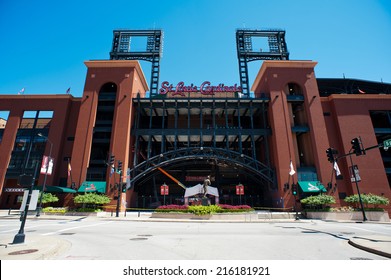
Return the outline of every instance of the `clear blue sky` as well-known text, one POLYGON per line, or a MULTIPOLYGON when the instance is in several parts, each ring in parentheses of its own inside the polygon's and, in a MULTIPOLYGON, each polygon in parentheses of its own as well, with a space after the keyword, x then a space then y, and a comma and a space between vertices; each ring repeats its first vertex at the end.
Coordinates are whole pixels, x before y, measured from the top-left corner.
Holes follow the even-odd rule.
MULTIPOLYGON (((353 78, 391 83, 391 0, 331 0, 327 1, 299 0, 294 1, 286 0, 273 1, 255 0, 226 0, 170 1, 158 0, 142 1, 120 0, 116 1, 80 0, 57 1, 53 0, 0 0, 0 32, 1 36, 0 53, 1 60, 0 94, 16 94, 21 88, 25 88, 25 94, 52 94, 65 93, 70 86, 72 95, 82 96, 86 71, 83 61, 97 59, 108 59, 112 41, 112 31, 117 28, 136 29, 160 28, 164 30, 164 50, 161 62, 160 82, 167 80, 173 83, 183 82, 199 84, 207 79, 214 84, 223 83, 231 85, 239 82, 238 64, 236 55, 235 32, 236 28, 285 28, 290 59, 317 60, 316 76, 320 78, 353 78)), ((250 62, 250 86, 262 62, 250 62)), ((150 63, 141 63, 149 84, 150 63)))

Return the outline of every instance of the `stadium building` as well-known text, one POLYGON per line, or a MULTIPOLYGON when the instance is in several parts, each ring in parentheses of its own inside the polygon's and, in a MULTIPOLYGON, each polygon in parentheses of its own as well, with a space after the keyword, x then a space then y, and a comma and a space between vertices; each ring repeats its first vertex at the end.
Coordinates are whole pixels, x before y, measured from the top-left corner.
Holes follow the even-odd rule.
POLYGON ((210 196, 212 201, 227 204, 245 204, 262 209, 291 210, 300 198, 321 193, 333 195, 340 206, 345 205, 343 198, 358 191, 391 197, 391 154, 381 146, 391 138, 391 84, 352 79, 318 79, 315 74, 316 61, 289 60, 284 30, 256 30, 238 29, 236 36, 240 83, 231 85, 210 83, 207 79, 202 84, 189 84, 179 81, 159 81, 163 34, 161 30, 115 30, 109 60, 86 61, 87 73, 82 97, 74 97, 69 94, 53 95, 0 95, 0 193, 0 207, 4 209, 19 209, 23 194, 19 179, 21 174, 34 174, 36 188, 55 193, 61 198, 59 205, 73 206, 73 197, 78 193, 93 192, 104 193, 113 199, 111 204, 116 205, 118 200, 121 208, 153 208, 162 204, 197 203, 197 196, 185 197, 186 189, 201 183, 210 175, 212 186, 217 188, 219 194, 210 196), (247 64, 255 60, 264 60, 250 90, 247 64), (131 37, 146 37, 147 45, 144 51, 131 51, 131 37), (252 44, 253 37, 267 38, 269 50, 254 50, 252 44), (151 61, 151 81, 147 82, 138 60, 151 61), (363 153, 360 157, 353 152, 352 141, 356 137, 363 153), (339 173, 325 152, 329 147, 333 157, 338 157, 339 173), (43 162, 51 158, 53 164, 49 174, 43 162), (168 186, 168 193, 161 192, 163 186, 168 186))

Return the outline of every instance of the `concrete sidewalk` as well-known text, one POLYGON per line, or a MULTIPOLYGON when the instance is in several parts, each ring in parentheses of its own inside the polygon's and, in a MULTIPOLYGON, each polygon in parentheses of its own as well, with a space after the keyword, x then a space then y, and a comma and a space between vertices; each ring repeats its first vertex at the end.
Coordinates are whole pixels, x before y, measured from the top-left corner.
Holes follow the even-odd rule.
MULTIPOLYGON (((45 236, 30 234, 26 235, 24 243, 18 244, 12 244, 14 235, 9 234, 0 236, 0 260, 39 260, 50 259, 59 254, 67 250, 72 246, 69 242, 59 237, 45 236)), ((391 236, 377 235, 369 236, 355 236, 350 238, 349 244, 363 250, 389 258, 391 258, 391 236)), ((153 218, 150 217, 150 213, 135 213, 128 213, 126 217, 123 214, 117 217, 111 215, 100 217, 53 215, 43 215, 36 217, 32 214, 28 216, 28 219, 55 220, 79 220, 89 218, 104 220, 129 221, 152 222, 172 222, 173 220, 153 218)), ((0 211, 0 220, 15 219, 19 219, 19 215, 9 215, 4 211, 0 211)), ((289 219, 290 220, 270 220, 262 222, 303 222, 311 222, 311 220, 301 220, 297 221, 289 219)), ((192 222, 218 222, 220 221, 194 220, 192 222)), ((190 222, 190 220, 180 220, 176 219, 175 222, 190 222)), ((225 221, 228 222, 239 222, 237 221, 225 221)))

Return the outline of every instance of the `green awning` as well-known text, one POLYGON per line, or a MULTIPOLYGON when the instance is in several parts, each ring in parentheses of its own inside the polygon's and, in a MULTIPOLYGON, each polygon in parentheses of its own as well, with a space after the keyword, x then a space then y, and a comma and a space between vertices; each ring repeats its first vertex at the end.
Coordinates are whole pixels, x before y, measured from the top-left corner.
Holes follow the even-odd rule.
MULTIPOLYGON (((68 187, 52 186, 45 186, 45 192, 52 193, 76 193, 76 190, 72 189, 68 187)), ((33 188, 42 191, 42 186, 37 186, 33 188)))
POLYGON ((327 192, 327 191, 320 181, 299 181, 298 183, 303 193, 314 193, 327 192))
POLYGON ((93 192, 106 193, 106 182, 102 181, 84 181, 80 187, 77 192, 93 192))
POLYGON ((46 186, 45 190, 46 192, 61 193, 76 193, 76 190, 66 187, 54 186, 46 186))

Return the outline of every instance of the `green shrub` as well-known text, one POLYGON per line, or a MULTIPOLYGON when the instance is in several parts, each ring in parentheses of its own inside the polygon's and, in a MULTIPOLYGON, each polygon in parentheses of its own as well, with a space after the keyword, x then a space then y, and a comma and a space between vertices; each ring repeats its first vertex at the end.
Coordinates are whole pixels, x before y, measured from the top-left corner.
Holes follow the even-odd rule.
MULTIPOLYGON (((376 195, 369 193, 371 194, 361 194, 361 199, 366 208, 372 207, 374 208, 378 208, 378 206, 383 205, 388 205, 389 203, 389 199, 383 196, 380 196, 376 195)), ((360 206, 358 194, 354 194, 356 195, 351 195, 345 198, 344 200, 345 202, 353 205, 354 207, 359 208, 360 206)))
POLYGON ((211 205, 205 206, 199 205, 195 205, 193 206, 189 206, 188 208, 189 212, 199 216, 202 215, 208 215, 212 214, 217 213, 221 210, 221 207, 217 205, 211 205))
POLYGON ((165 212, 188 213, 192 213, 196 215, 208 215, 216 213, 228 213, 243 212, 247 212, 254 211, 254 209, 247 205, 237 205, 235 206, 223 204, 217 205, 207 205, 209 206, 195 205, 191 206, 185 205, 166 205, 158 207, 155 211, 158 212, 165 212))
POLYGON ((63 214, 67 212, 69 210, 65 207, 46 207, 42 209, 42 212, 46 213, 50 213, 63 214))
POLYGON ((334 197, 329 195, 319 194, 321 195, 314 196, 310 196, 301 200, 300 202, 306 207, 304 208, 317 209, 324 209, 331 204, 333 204, 336 202, 334 197))
POLYGON ((88 194, 78 195, 74 198, 74 203, 77 204, 83 204, 82 208, 87 208, 96 209, 97 205, 101 205, 110 203, 111 199, 108 196, 95 193, 86 193, 88 194))
POLYGON ((42 204, 47 204, 55 202, 56 202, 60 199, 57 196, 51 193, 48 193, 44 192, 43 195, 41 191, 40 194, 40 195, 42 194, 42 204))

